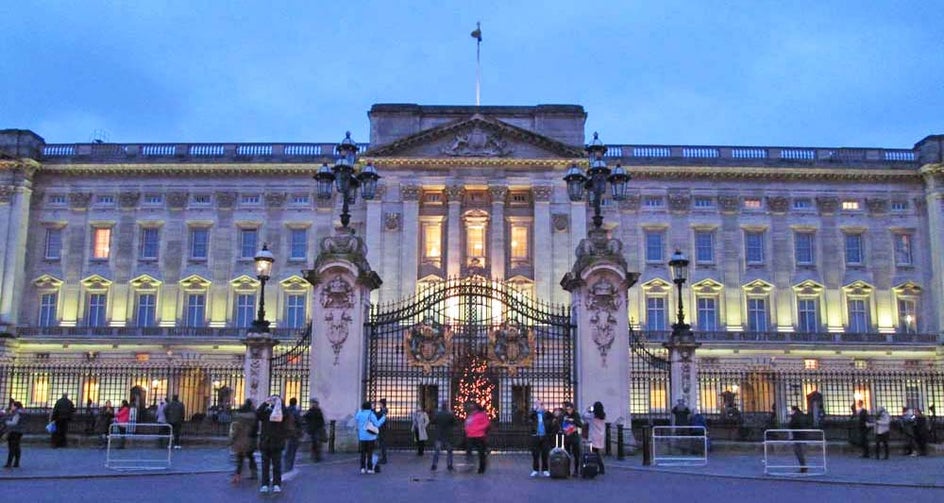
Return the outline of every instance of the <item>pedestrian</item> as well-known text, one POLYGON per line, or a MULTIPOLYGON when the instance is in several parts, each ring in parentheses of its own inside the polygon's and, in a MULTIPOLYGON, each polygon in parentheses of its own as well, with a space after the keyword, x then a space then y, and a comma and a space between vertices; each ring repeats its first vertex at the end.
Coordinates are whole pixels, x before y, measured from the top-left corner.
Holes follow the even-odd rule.
POLYGON ((456 423, 456 419, 449 407, 449 403, 444 401, 441 405, 439 410, 433 416, 432 423, 434 430, 434 451, 431 468, 432 472, 436 470, 441 450, 446 450, 447 471, 454 471, 453 458, 454 451, 453 436, 456 423))
POLYGON ((114 409, 110 400, 106 400, 104 406, 100 408, 95 418, 94 427, 94 433, 98 436, 99 442, 99 447, 104 448, 108 445, 107 444, 110 426, 114 419, 115 415, 114 409))
POLYGON ((477 451, 479 461, 477 473, 484 474, 487 466, 487 435, 491 425, 489 417, 481 405, 473 402, 467 406, 468 415, 465 421, 465 431, 467 446, 467 450, 466 455, 467 459, 471 459, 471 454, 473 448, 477 451))
POLYGON ((259 445, 262 462, 262 473, 259 493, 280 493, 282 482, 282 455, 288 433, 286 429, 287 425, 285 418, 289 412, 282 404, 281 398, 277 395, 272 395, 265 400, 256 411, 260 426, 259 445))
MULTIPOLYGON (((585 422, 589 431, 588 438, 591 448, 601 449, 605 450, 606 436, 606 415, 604 407, 600 401, 597 401, 589 408, 588 413, 585 417, 585 422)), ((602 475, 605 471, 602 453, 597 457, 598 465, 598 473, 602 475)))
POLYGON ((862 458, 869 458, 870 454, 868 438, 869 420, 869 415, 868 410, 864 408, 864 403, 862 400, 858 400, 855 405, 856 413, 857 437, 862 449, 862 458))
POLYGON ((914 436, 914 424, 915 420, 914 415, 910 408, 906 406, 902 408, 902 413, 898 421, 898 425, 901 430, 905 440, 904 447, 904 455, 909 456, 917 456, 917 445, 914 436))
POLYGON ((8 450, 7 461, 3 468, 19 468, 21 456, 21 442, 24 428, 21 411, 22 405, 19 401, 14 401, 4 416, 5 431, 7 436, 8 450))
POLYGON ((880 459, 880 451, 881 447, 884 447, 884 459, 889 459, 889 437, 891 418, 887 411, 884 407, 879 407, 876 419, 874 423, 875 433, 875 455, 876 459, 880 459))
POLYGON ((121 404, 114 417, 114 421, 120 437, 119 449, 125 449, 125 438, 128 426, 131 419, 131 408, 128 400, 122 400, 121 404))
POLYGON ((297 399, 293 396, 289 401, 289 406, 287 409, 286 422, 286 428, 287 432, 283 466, 285 472, 293 471, 296 454, 303 434, 301 415, 297 405, 297 399))
POLYGON ((251 480, 256 480, 258 476, 258 469, 254 454, 258 437, 258 426, 259 422, 251 399, 246 399, 245 403, 234 413, 230 428, 230 437, 232 450, 235 458, 236 467, 232 479, 233 484, 240 483, 243 461, 248 459, 251 480))
POLYGON ((529 415, 529 426, 531 438, 532 470, 530 476, 535 477, 539 476, 550 477, 549 464, 549 454, 553 440, 557 432, 557 424, 552 413, 546 410, 542 400, 535 400, 532 410, 529 415))
POLYGON ((156 419, 157 423, 162 424, 167 424, 167 420, 165 410, 167 404, 165 399, 161 398, 157 406, 156 411, 156 419))
POLYGON ((690 426, 690 418, 691 412, 684 399, 678 399, 676 405, 671 409, 673 426, 680 427, 690 426))
POLYGON ((378 440, 380 431, 386 421, 386 416, 378 416, 377 411, 373 410, 369 401, 365 401, 362 405, 361 410, 356 413, 353 418, 359 441, 360 469, 362 474, 371 474, 375 473, 375 465, 373 459, 374 447, 378 440))
POLYGON ((412 414, 412 424, 411 428, 417 448, 417 456, 423 456, 428 436, 427 428, 429 424, 429 417, 427 412, 420 407, 412 414))
POLYGON ((563 413, 560 424, 560 428, 561 432, 564 436, 564 448, 571 456, 574 463, 574 468, 573 473, 575 477, 579 476, 579 472, 581 445, 581 432, 583 423, 572 402, 563 402, 563 413))
MULTIPOLYGON (((806 463, 804 444, 805 437, 802 432, 796 431, 792 431, 791 436, 794 441, 793 446, 794 453, 800 468, 800 473, 807 473, 808 469, 806 463)), ((792 406, 788 426, 792 430, 803 430, 808 428, 809 422, 806 415, 796 406, 792 406)))
POLYGON ((327 442, 327 435, 325 429, 325 419, 319 403, 315 397, 310 400, 310 406, 304 417, 304 423, 311 440, 311 460, 316 463, 322 461, 322 443, 327 442))
POLYGON ((930 431, 928 421, 922 410, 919 408, 915 408, 914 413, 914 437, 918 455, 923 456, 927 456, 927 446, 930 435, 930 431))
POLYGON ((173 395, 172 399, 164 408, 167 423, 171 425, 173 438, 173 449, 181 449, 180 440, 181 431, 185 415, 185 408, 184 404, 180 402, 178 395, 173 395))
POLYGON ((52 445, 54 448, 67 447, 67 437, 70 423, 75 412, 75 407, 72 401, 68 397, 68 393, 63 393, 61 397, 55 404, 51 416, 51 420, 55 422, 55 430, 52 434, 52 445))
POLYGON ((376 440, 377 447, 379 451, 379 464, 387 464, 387 454, 386 433, 387 435, 386 419, 389 412, 386 398, 381 398, 379 402, 379 407, 374 411, 377 418, 382 420, 376 440))

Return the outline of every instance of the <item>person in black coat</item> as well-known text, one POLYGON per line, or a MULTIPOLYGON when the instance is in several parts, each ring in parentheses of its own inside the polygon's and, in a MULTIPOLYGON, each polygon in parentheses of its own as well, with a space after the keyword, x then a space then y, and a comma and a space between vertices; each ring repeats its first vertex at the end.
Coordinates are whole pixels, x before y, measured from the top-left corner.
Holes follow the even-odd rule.
POLYGON ((860 400, 856 402, 857 432, 857 436, 862 448, 862 457, 866 458, 870 458, 870 452, 868 439, 869 419, 869 413, 864 407, 864 402, 860 400))
POLYGON ((326 425, 324 416, 317 399, 313 398, 310 401, 310 407, 304 415, 304 419, 307 431, 311 439, 311 458, 313 462, 322 462, 322 443, 327 442, 327 434, 325 430, 326 425))
POLYGON ((257 414, 260 424, 259 449, 262 457, 262 473, 260 485, 260 493, 266 493, 270 492, 277 493, 281 492, 282 478, 282 452, 285 447, 286 439, 293 432, 289 432, 291 412, 284 407, 280 397, 273 395, 266 399, 257 410, 257 414))
POLYGON ((555 417, 551 412, 546 410, 542 401, 536 400, 533 408, 529 415, 528 423, 530 428, 531 442, 532 468, 531 477, 544 476, 550 476, 549 469, 549 453, 558 429, 555 417))
POLYGON ((67 447, 67 436, 70 423, 76 410, 73 402, 69 399, 67 394, 63 393, 62 397, 56 402, 53 409, 51 418, 55 423, 56 430, 52 434, 52 444, 54 448, 67 447))

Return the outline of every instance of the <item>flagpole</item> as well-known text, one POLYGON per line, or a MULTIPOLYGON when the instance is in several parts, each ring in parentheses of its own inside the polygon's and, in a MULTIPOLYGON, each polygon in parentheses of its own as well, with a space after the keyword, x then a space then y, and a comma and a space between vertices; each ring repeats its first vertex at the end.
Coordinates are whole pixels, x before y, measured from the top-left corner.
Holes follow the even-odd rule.
POLYGON ((481 26, 480 22, 476 22, 476 29, 470 35, 477 40, 476 51, 476 71, 475 94, 475 101, 476 107, 480 107, 480 49, 482 38, 481 26))

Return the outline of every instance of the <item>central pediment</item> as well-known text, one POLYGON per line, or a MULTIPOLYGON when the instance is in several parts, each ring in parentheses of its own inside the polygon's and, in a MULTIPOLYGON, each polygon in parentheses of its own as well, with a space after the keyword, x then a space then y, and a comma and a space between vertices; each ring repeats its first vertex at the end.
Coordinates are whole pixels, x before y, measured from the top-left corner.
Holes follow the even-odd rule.
POLYGON ((367 157, 424 158, 478 158, 541 159, 582 158, 584 153, 581 147, 570 146, 556 140, 510 124, 479 114, 475 114, 470 117, 458 120, 419 132, 369 150, 363 155, 367 157))

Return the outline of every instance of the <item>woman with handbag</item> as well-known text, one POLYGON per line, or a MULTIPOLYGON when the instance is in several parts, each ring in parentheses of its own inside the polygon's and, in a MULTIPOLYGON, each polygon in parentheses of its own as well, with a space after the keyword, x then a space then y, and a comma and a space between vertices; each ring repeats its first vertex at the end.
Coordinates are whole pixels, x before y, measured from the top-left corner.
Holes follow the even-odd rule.
POLYGON ((360 410, 354 416, 359 443, 360 467, 362 474, 371 473, 375 473, 375 468, 373 460, 373 453, 374 447, 380 428, 386 420, 386 416, 382 417, 378 417, 372 409, 370 401, 364 401, 360 410))

